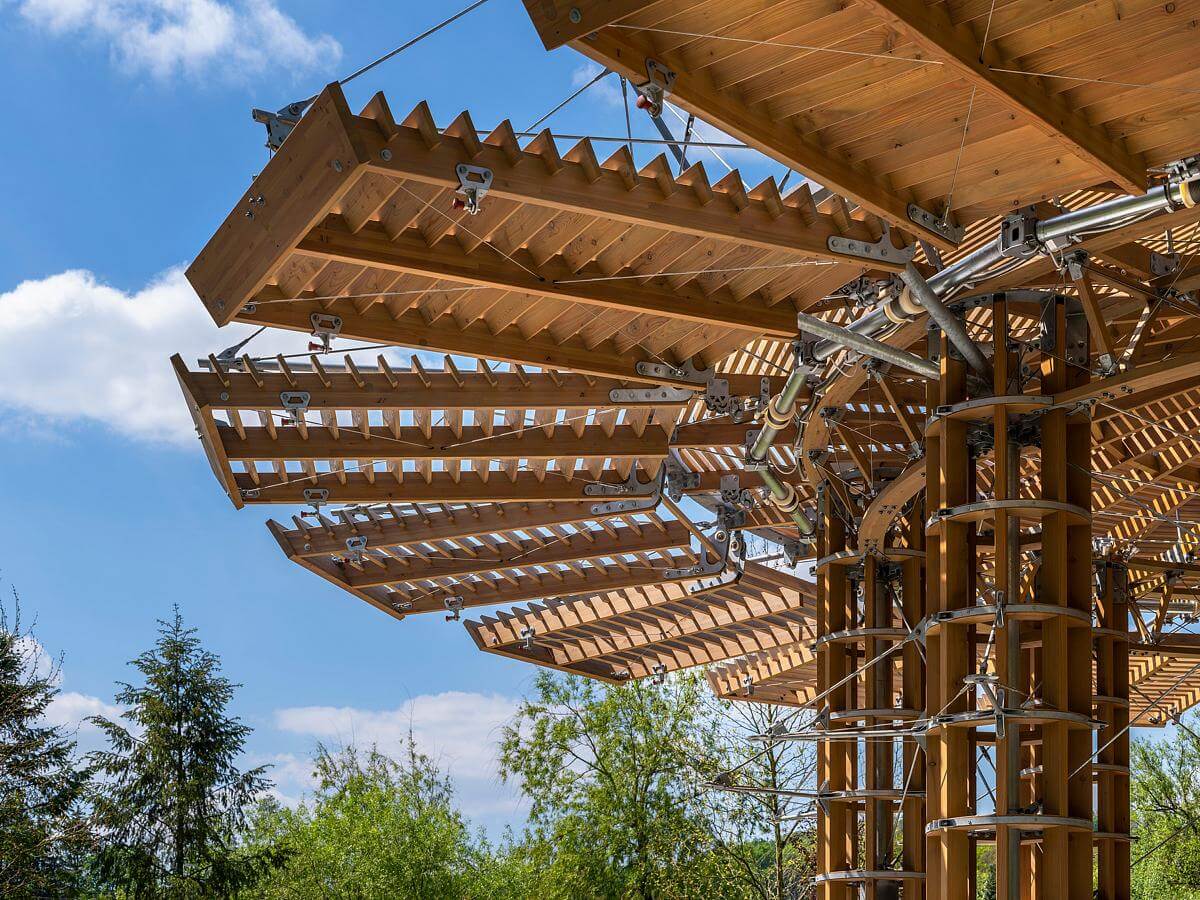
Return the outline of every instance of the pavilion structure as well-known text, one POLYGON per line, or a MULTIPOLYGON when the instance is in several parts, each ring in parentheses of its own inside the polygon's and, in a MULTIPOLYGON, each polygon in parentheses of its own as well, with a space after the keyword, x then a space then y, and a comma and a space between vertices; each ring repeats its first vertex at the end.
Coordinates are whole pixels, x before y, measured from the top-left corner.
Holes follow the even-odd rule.
POLYGON ((275 152, 187 273, 212 319, 311 333, 311 355, 265 358, 234 352, 172 362, 215 477, 233 504, 291 508, 269 527, 285 557, 397 620, 426 612, 461 619, 480 650, 617 684, 704 665, 718 697, 807 709, 795 730, 764 738, 815 742, 819 895, 825 900, 974 897, 977 848, 994 843, 999 897, 1123 900, 1130 895, 1129 728, 1163 726, 1200 700, 1200 562, 1200 268, 1195 261, 1200 173, 1193 11, 1185 4, 951 0, 525 0, 529 16, 548 50, 568 45, 626 80, 664 133, 667 107, 693 115, 788 168, 791 186, 709 175, 688 132, 642 166, 630 150, 517 133, 507 121, 481 130, 466 112, 441 125, 425 104, 394 111, 381 93, 355 113, 335 83, 271 133, 275 152))

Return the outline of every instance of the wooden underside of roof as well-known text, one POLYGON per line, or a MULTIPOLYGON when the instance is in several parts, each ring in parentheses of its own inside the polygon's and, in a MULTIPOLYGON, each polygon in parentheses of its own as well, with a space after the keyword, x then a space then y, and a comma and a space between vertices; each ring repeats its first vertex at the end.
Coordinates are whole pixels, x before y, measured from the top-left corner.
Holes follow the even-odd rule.
MULTIPOLYGON (((1079 2, 998 4, 987 26, 988 5, 966 0, 931 7, 899 0, 749 2, 527 0, 531 16, 548 45, 566 43, 640 83, 648 56, 674 69, 673 101, 818 182, 783 195, 773 179, 748 188, 736 173, 712 182, 701 164, 675 173, 662 156, 639 169, 625 148, 601 161, 587 140, 563 152, 549 131, 522 146, 507 122, 481 133, 465 112, 441 130, 423 103, 398 120, 379 94, 356 116, 335 85, 323 92, 187 272, 212 317, 411 348, 412 357, 216 360, 198 367, 172 360, 214 474, 234 504, 312 505, 271 530, 288 560, 394 617, 477 608, 487 613, 467 627, 482 650, 611 682, 734 660, 709 676, 719 695, 800 705, 814 697, 810 583, 750 561, 738 579, 707 586, 678 570, 709 559, 711 533, 670 502, 646 509, 596 511, 602 500, 648 496, 673 465, 697 477, 681 492, 705 507, 726 487, 754 488, 746 527, 795 536, 740 463, 754 420, 710 412, 696 373, 705 369, 740 397, 775 393, 791 365, 798 310, 844 324, 852 311, 836 290, 856 278, 898 269, 831 251, 829 238, 939 245, 950 261, 994 238, 999 215, 1026 204, 1075 209, 1144 185, 1146 168, 1192 151, 1196 100, 1159 90, 1000 73, 1005 68, 1160 85, 1184 85, 1193 65, 1182 32, 1188 9, 1140 6, 1114 11, 1079 2), (494 178, 476 216, 457 206, 459 165, 487 167, 494 178), (967 228, 958 244, 909 220, 910 202, 940 215, 954 181, 950 217, 967 228), (568 6, 583 10, 579 29, 571 26, 568 6)), ((980 285, 984 289, 1048 286, 1082 298, 1095 325, 1093 343, 1125 361, 1126 369, 1060 402, 1092 404, 1093 534, 1148 557, 1200 543, 1200 420, 1200 305, 1183 293, 1200 286, 1193 254, 1200 208, 1086 239, 1087 275, 1072 283, 1040 257, 980 285), (1157 274, 1151 254, 1185 250, 1169 275, 1157 274)), ((784 430, 770 462, 809 506, 821 481, 860 519, 859 541, 875 550, 901 547, 906 505, 923 487, 923 464, 912 460, 930 419, 923 383, 892 368, 869 375, 847 354, 819 397, 802 395, 803 426, 784 430)), ((1135 690, 1152 696, 1188 671, 1169 655, 1146 645, 1130 661, 1135 690)), ((1144 602, 1184 602, 1200 589, 1191 572, 1167 580, 1149 571, 1138 591, 1144 602)), ((890 334, 892 344, 922 353, 923 322, 890 334)), ((1185 678, 1170 698, 1171 710, 1200 700, 1200 680, 1185 678)), ((1025 459, 1025 492, 1038 496, 1033 455, 1025 459)), ((981 338, 990 326, 983 310, 970 323, 981 338)), ((937 254, 923 248, 916 258, 928 269, 937 254)))

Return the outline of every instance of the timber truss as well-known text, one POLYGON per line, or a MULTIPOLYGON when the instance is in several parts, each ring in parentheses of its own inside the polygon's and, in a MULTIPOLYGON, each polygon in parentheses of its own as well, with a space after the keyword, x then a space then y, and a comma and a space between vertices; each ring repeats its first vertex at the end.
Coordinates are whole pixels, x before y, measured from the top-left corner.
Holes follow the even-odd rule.
POLYGON ((279 148, 187 272, 213 320, 303 331, 317 342, 309 356, 265 358, 231 352, 173 364, 214 474, 235 507, 275 504, 291 514, 268 524, 286 558, 397 619, 426 612, 461 620, 482 651, 615 683, 706 665, 717 696, 803 709, 792 730, 761 737, 815 743, 819 894, 824 900, 973 897, 977 847, 995 843, 999 896, 1123 900, 1129 896, 1129 727, 1161 727, 1200 701, 1200 273, 1193 250, 1200 220, 1193 12, 1185 6, 962 2, 747 0, 526 0, 529 15, 548 49, 567 44, 630 81, 653 117, 678 106, 806 177, 788 192, 772 178, 750 187, 736 171, 712 180, 702 164, 637 163, 627 146, 605 156, 587 139, 567 148, 547 130, 528 140, 506 122, 481 130, 465 112, 441 128, 425 103, 395 113, 380 94, 355 114, 335 84, 272 140, 279 148), (369 359, 353 343, 387 346, 369 359))

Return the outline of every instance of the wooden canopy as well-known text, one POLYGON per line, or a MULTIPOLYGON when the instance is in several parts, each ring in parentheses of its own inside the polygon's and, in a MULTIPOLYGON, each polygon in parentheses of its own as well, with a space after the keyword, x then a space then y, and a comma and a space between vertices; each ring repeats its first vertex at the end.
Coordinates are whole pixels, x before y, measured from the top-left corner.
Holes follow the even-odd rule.
MULTIPOLYGON (((866 259, 833 238, 899 250, 920 240, 913 257, 926 273, 990 240, 1001 213, 1032 202, 1044 210, 1081 208, 1145 184, 1147 167, 1183 154, 1195 100, 1142 88, 1015 75, 998 69, 1046 70, 1124 81, 1183 83, 1189 70, 1173 10, 1127 9, 1118 33, 1110 11, 1071 2, 1048 10, 1022 0, 995 9, 982 65, 975 61, 988 6, 965 4, 910 9, 891 0, 841 4, 723 2, 590 3, 529 0, 530 13, 549 45, 567 43, 641 83, 649 57, 675 72, 668 98, 817 181, 783 195, 773 179, 748 188, 737 173, 712 181, 699 163, 677 174, 661 156, 639 170, 625 148, 601 161, 587 140, 563 152, 549 131, 522 146, 508 123, 480 133, 465 112, 442 129, 422 103, 398 121, 380 94, 355 116, 336 85, 321 94, 187 272, 212 318, 312 332, 319 341, 361 340, 411 348, 415 356, 337 357, 172 361, 214 473, 234 505, 274 504, 313 507, 271 528, 287 558, 393 616, 543 601, 467 623, 481 649, 610 681, 733 660, 710 676, 717 694, 786 703, 809 702, 815 694, 810 585, 766 565, 728 563, 713 587, 688 571, 715 559, 709 515, 732 503, 750 528, 786 544, 798 536, 742 465, 747 438, 792 365, 797 310, 842 323, 857 311, 844 285, 897 272, 904 257, 866 259), (462 166, 489 170, 476 213, 466 208, 462 166), (964 237, 931 227, 908 204, 941 216, 947 195, 964 237), (1129 36, 1160 40, 1148 65, 1129 36), (584 11, 576 28, 566 6, 584 11)), ((1082 299, 1093 328, 1094 352, 1116 357, 1123 369, 1057 402, 1091 406, 1094 535, 1149 560, 1196 545, 1200 484, 1195 408, 1200 398, 1200 307, 1188 293, 1200 279, 1189 253, 1200 212, 1186 209, 1085 239, 1083 273, 1071 279, 1042 256, 979 285, 980 290, 1051 286, 1082 299)), ((809 505, 819 484, 856 513, 858 554, 894 545, 909 502, 925 485, 919 450, 934 417, 921 381, 892 366, 867 369, 849 352, 772 448, 771 463, 809 505)), ((1144 636, 1129 665, 1134 684, 1156 692, 1183 674, 1164 709, 1195 703, 1200 679, 1144 636)), ((1190 574, 1141 585, 1147 625, 1191 596, 1190 574)), ((887 342, 915 350, 925 331, 921 322, 895 329, 887 342)), ((1026 491, 1037 493, 1035 467, 1027 461, 1026 491)), ((970 326, 985 335, 990 324, 981 310, 970 326)))

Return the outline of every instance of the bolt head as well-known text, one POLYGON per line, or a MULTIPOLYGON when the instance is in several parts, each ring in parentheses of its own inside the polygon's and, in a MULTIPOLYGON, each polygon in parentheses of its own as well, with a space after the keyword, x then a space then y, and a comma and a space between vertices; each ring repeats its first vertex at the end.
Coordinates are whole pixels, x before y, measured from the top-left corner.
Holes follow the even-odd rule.
POLYGON ((343 171, 343 166, 342 162, 338 159, 334 159, 331 163, 331 167, 335 172, 340 173, 343 171))
POLYGON ((390 161, 393 155, 391 150, 387 148, 383 148, 380 153, 380 157, 385 161, 390 161))
POLYGON ((573 7, 569 10, 568 17, 573 24, 579 24, 582 20, 582 11, 577 7, 573 7))

